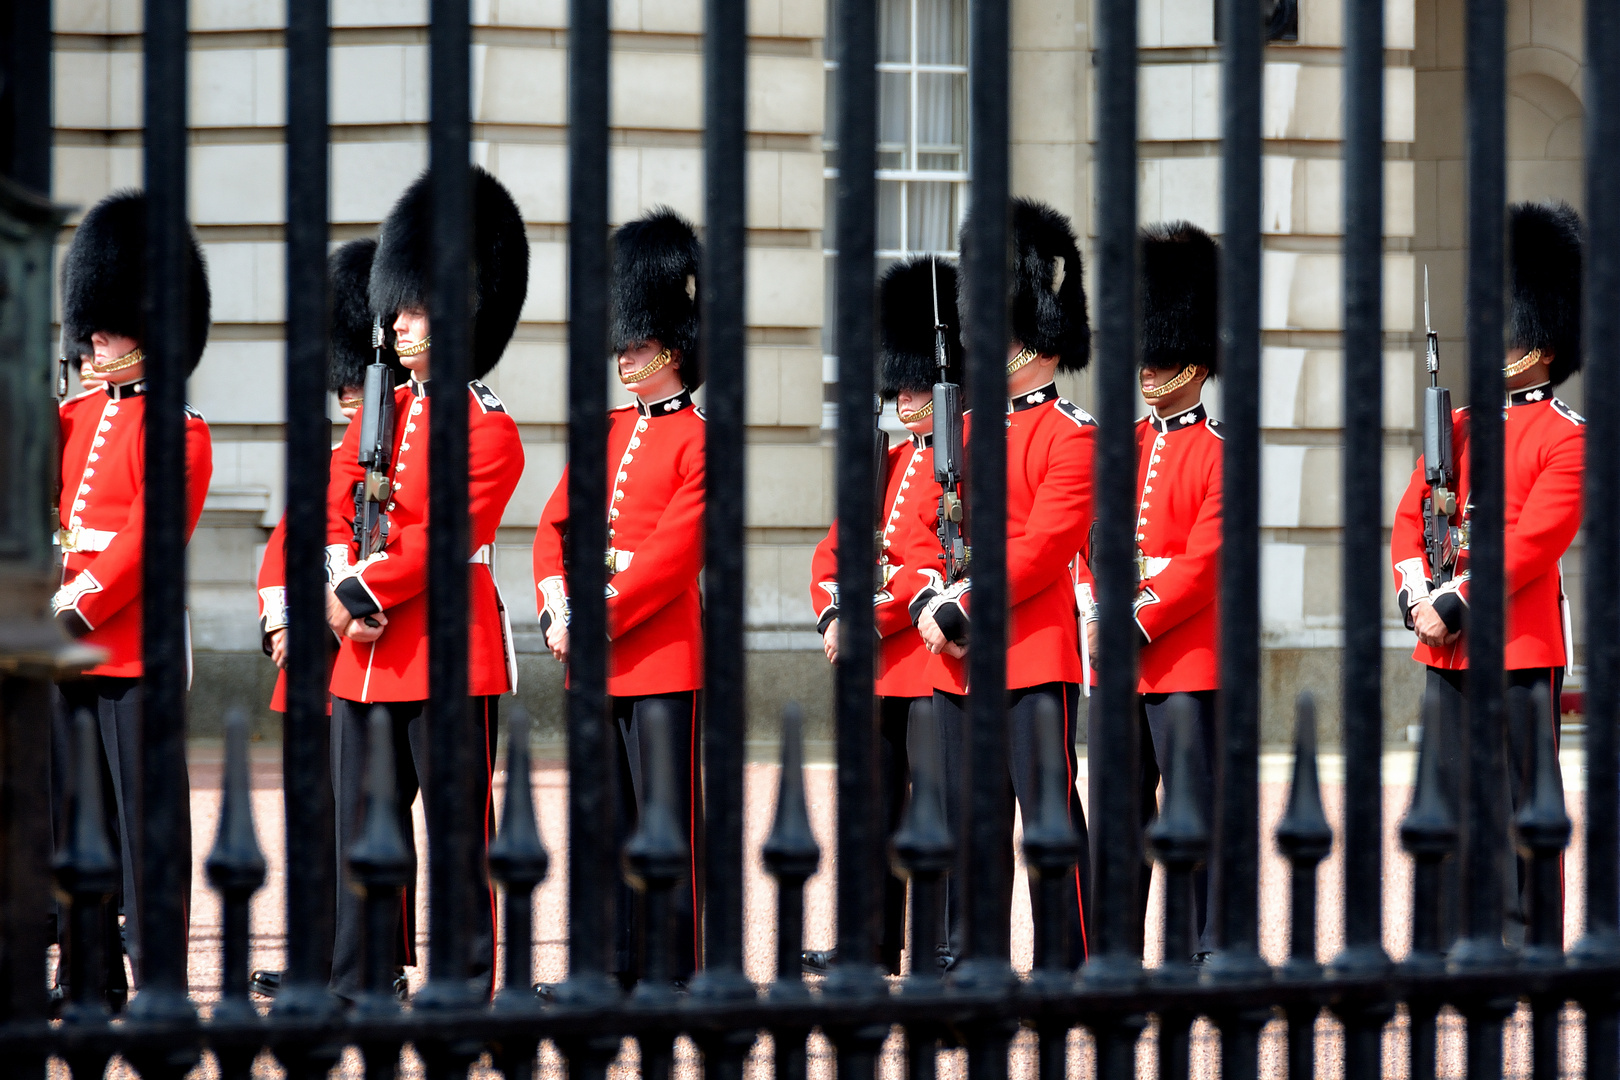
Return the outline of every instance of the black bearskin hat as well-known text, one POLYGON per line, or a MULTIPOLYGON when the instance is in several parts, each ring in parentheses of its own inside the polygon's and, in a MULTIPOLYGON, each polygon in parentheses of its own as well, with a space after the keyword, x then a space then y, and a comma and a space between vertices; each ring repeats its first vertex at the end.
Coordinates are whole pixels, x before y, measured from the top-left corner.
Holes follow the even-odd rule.
MULTIPOLYGON (((77 227, 62 264, 61 283, 64 341, 87 341, 98 331, 128 336, 145 345, 147 336, 144 309, 146 274, 146 202, 143 192, 123 189, 110 195, 93 207, 77 227)), ((188 230, 189 335, 183 351, 188 374, 195 370, 206 345, 211 319, 211 299, 205 261, 194 234, 188 230)))
MULTIPOLYGON (((378 356, 372 345, 373 316, 368 299, 369 279, 377 244, 375 239, 367 237, 348 242, 331 253, 328 260, 328 274, 331 310, 329 346, 328 390, 334 393, 364 385, 367 368, 378 356)), ((404 382, 409 376, 393 350, 393 333, 391 325, 385 322, 382 327, 384 337, 381 360, 393 372, 393 385, 404 382)))
MULTIPOLYGON (((514 332, 528 290, 529 248, 522 216, 509 191, 487 171, 475 165, 471 166, 474 206, 472 248, 474 305, 470 375, 479 379, 497 365, 514 332)), ((370 308, 388 326, 402 309, 430 309, 432 248, 431 179, 426 171, 405 190, 382 224, 369 282, 370 308)))
POLYGON ((698 348, 699 302, 697 290, 702 248, 691 225, 667 207, 657 207, 642 217, 622 225, 614 234, 614 274, 612 294, 611 347, 615 356, 643 342, 655 340, 680 354, 680 374, 687 389, 696 389, 704 380, 698 348))
POLYGON ((935 256, 924 256, 889 267, 879 284, 881 362, 879 388, 884 399, 894 399, 901 390, 928 391, 940 377, 935 348, 935 322, 936 300, 939 321, 945 325, 948 381, 960 382, 962 351, 956 303, 957 275, 956 266, 935 256))
MULTIPOLYGON (((1089 363, 1090 335, 1080 255, 1070 221, 1048 205, 1017 197, 1011 203, 1010 235, 1014 255, 1008 282, 1011 307, 1010 338, 1042 354, 1060 356, 1058 370, 1076 373, 1089 363)), ((974 226, 972 213, 962 226, 964 249, 969 245, 974 226)), ((964 318, 972 319, 972 312, 963 304, 964 318)))
POLYGON ((1201 365, 1212 375, 1216 372, 1218 311, 1217 302, 1218 249, 1215 241, 1204 231, 1186 221, 1146 226, 1142 231, 1142 303, 1141 362, 1144 367, 1178 369, 1188 365, 1201 365))
POLYGON ((93 346, 89 339, 74 336, 71 328, 64 323, 61 330, 59 346, 59 358, 65 360, 76 367, 86 357, 93 355, 93 346))
POLYGON ((1509 344, 1550 353, 1549 379, 1556 386, 1581 367, 1582 244, 1580 219, 1576 211, 1563 202, 1535 203, 1517 203, 1510 208, 1509 245, 1511 298, 1508 322, 1509 344))

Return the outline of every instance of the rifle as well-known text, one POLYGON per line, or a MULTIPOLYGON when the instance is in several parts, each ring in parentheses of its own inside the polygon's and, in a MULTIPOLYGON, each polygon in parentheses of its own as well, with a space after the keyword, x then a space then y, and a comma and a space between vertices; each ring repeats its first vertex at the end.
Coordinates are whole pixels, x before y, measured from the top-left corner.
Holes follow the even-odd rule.
POLYGON ((382 550, 387 542, 388 520, 384 511, 393 493, 388 477, 394 430, 394 400, 392 371, 382 362, 383 330, 379 319, 374 321, 372 341, 376 356, 374 363, 366 367, 358 457, 365 478, 354 486, 355 518, 355 538, 362 560, 382 550))
POLYGON ((961 386, 949 381, 947 330, 940 317, 938 300, 937 261, 931 257, 936 365, 939 370, 939 378, 932 390, 934 433, 933 437, 935 478, 942 488, 939 504, 938 531, 947 584, 954 584, 967 575, 968 551, 963 533, 965 506, 961 497, 963 466, 963 419, 961 386))
MULTIPOLYGON (((883 399, 881 394, 874 394, 874 426, 873 517, 875 532, 874 557, 880 564, 884 556, 883 545, 886 527, 886 496, 889 435, 881 426, 883 399)), ((879 589, 885 583, 880 579, 878 583, 879 589)))
POLYGON ((1456 559, 1458 531, 1449 521, 1457 510, 1451 398, 1449 389, 1438 385, 1439 356, 1438 337, 1430 324, 1428 270, 1425 266, 1424 305, 1426 336, 1426 364, 1430 382, 1425 390, 1423 440, 1425 479, 1431 493, 1423 499, 1424 540, 1427 559, 1434 586, 1442 585, 1451 578, 1456 559))

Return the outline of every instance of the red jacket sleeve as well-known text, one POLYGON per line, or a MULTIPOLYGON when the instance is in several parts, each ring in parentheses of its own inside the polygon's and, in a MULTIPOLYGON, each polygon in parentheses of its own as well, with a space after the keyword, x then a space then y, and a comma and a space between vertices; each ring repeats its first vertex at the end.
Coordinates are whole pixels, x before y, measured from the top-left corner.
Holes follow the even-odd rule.
POLYGON ((810 593, 811 607, 816 615, 818 632, 824 633, 831 621, 837 617, 839 598, 837 582, 837 535, 838 523, 835 518, 827 534, 816 546, 812 558, 810 593))
POLYGON ((703 567, 706 473, 703 441, 695 440, 689 444, 678 470, 682 480, 647 538, 641 542, 630 566, 611 578, 607 603, 607 627, 610 640, 619 638, 666 606, 695 580, 703 567))
POLYGON ((269 633, 287 626, 285 578, 285 532, 286 518, 284 514, 268 539, 256 581, 261 635, 267 648, 269 633))
POLYGON ((329 469, 327 546, 329 552, 336 547, 341 547, 349 558, 353 556, 355 514, 354 489, 364 478, 364 472, 358 462, 358 450, 362 416, 358 412, 354 419, 350 421, 338 448, 334 451, 329 469))
POLYGON ((1391 534, 1391 557, 1398 608, 1408 629, 1413 629, 1411 608, 1430 594, 1432 583, 1424 542, 1423 501, 1428 496, 1428 487, 1424 475, 1424 460, 1420 454, 1408 484, 1397 507, 1391 534))
POLYGON ((542 632, 547 630, 555 619, 567 624, 569 612, 565 573, 566 536, 569 510, 568 499, 569 470, 567 466, 543 509, 532 549, 533 574, 537 592, 537 606, 542 632))
POLYGON ((1188 536, 1184 552, 1170 558, 1167 565, 1144 583, 1137 600, 1136 620, 1147 640, 1154 640, 1214 602, 1219 586, 1219 556, 1222 534, 1222 493, 1221 460, 1218 455, 1211 458, 1207 468, 1205 495, 1188 536))
POLYGON ((1069 573, 1069 564, 1084 546, 1092 518, 1092 467, 1095 427, 1087 424, 1051 441, 1049 457, 1033 499, 1031 512, 1020 535, 1008 537, 1006 551, 1008 606, 1014 607, 1050 586, 1053 581, 1069 573))
POLYGON ((1505 536, 1504 589, 1509 596, 1548 572, 1569 547, 1581 525, 1584 446, 1583 432, 1577 429, 1574 437, 1558 442, 1546 454, 1517 520, 1505 536))
MULTIPOLYGON (((491 542, 522 471, 523 452, 516 424, 505 411, 484 412, 469 396, 469 463, 468 496, 470 551, 491 542)), ((428 526, 426 521, 404 526, 391 533, 385 550, 359 564, 341 584, 336 592, 354 618, 394 607, 427 589, 428 526), (361 589, 348 585, 352 580, 360 583, 361 589)))
MULTIPOLYGON (((140 490, 133 494, 129 515, 107 548, 84 573, 91 574, 100 589, 86 592, 77 599, 75 609, 91 629, 101 625, 141 594, 144 538, 144 466, 140 490)), ((187 501, 186 537, 189 541, 202 512, 212 474, 211 439, 207 424, 201 417, 188 411, 186 429, 186 485, 187 501)))

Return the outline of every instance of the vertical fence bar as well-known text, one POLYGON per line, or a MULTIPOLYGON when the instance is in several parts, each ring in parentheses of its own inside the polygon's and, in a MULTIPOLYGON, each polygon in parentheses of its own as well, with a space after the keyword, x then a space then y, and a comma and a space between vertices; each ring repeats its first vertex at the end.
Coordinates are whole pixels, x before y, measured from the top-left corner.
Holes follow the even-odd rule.
MULTIPOLYGON (((288 936, 286 974, 273 1011, 280 1017, 334 1010, 338 1002, 326 993, 334 934, 335 858, 334 807, 328 760, 328 677, 324 555, 331 434, 326 403, 328 348, 328 150, 329 24, 327 0, 312 0, 289 6, 287 31, 286 422, 286 580, 288 615, 287 709, 283 728, 283 770, 286 853, 286 922, 302 931, 288 936)), ((296 1075, 300 1065, 284 1051, 281 1058, 296 1075)))
MULTIPOLYGON (((979 421, 973 424, 968 451, 970 486, 973 600, 965 770, 967 821, 959 822, 961 850, 957 866, 973 868, 961 887, 969 956, 956 970, 958 985, 1002 988, 1010 983, 1009 860, 997 854, 1008 846, 1012 820, 1005 731, 1007 615, 1005 515, 1007 386, 1004 360, 1009 339, 1007 290, 1010 180, 1008 152, 1010 44, 1008 8, 999 0, 972 0, 969 13, 970 125, 973 135, 969 155, 974 204, 974 225, 965 238, 963 256, 967 311, 967 401, 979 421)), ((999 1071, 1005 1073, 1005 1054, 1000 1055, 999 1071)), ((981 1068, 975 1047, 973 1070, 981 1068)))
POLYGON ((1384 574, 1382 447, 1383 52, 1384 6, 1381 0, 1351 0, 1345 6, 1343 366, 1345 441, 1342 470, 1344 675, 1341 694, 1345 771, 1344 847, 1345 855, 1345 947, 1332 966, 1341 972, 1383 969, 1389 962, 1382 945, 1382 811, 1381 766, 1382 741, 1381 674, 1382 591, 1368 586, 1384 574))
POLYGON ((1468 195, 1467 342, 1469 367, 1470 539, 1470 585, 1467 641, 1469 673, 1464 745, 1468 747, 1464 842, 1465 935, 1452 956, 1459 963, 1484 963, 1501 959, 1504 904, 1501 861, 1506 857, 1506 809, 1500 797, 1503 774, 1503 440, 1506 147, 1505 108, 1505 0, 1468 0, 1466 18, 1467 191, 1468 195))
POLYGON ((1137 58, 1138 0, 1099 0, 1097 11, 1097 191, 1099 232, 1093 274, 1096 314, 1099 422, 1094 479, 1097 502, 1095 569, 1101 620, 1098 698, 1099 723, 1089 725, 1091 827, 1094 837, 1091 873, 1092 895, 1085 898, 1091 919, 1087 979, 1115 981, 1134 977, 1141 970, 1134 923, 1140 918, 1139 872, 1142 856, 1138 800, 1139 744, 1135 697, 1138 631, 1131 616, 1137 586, 1134 552, 1136 452, 1134 420, 1138 350, 1137 58))
MULTIPOLYGON (((187 8, 183 5, 150 0, 145 4, 144 157, 147 216, 146 370, 145 519, 142 581, 143 695, 139 819, 144 827, 135 850, 140 863, 139 928, 142 984, 130 1015, 176 1022, 196 1017, 187 995, 187 903, 190 880, 189 799, 185 757, 187 668, 186 613, 186 350, 190 338, 189 231, 187 220, 187 8)), ((157 1069, 180 1068, 185 1055, 165 1056, 157 1069)))
POLYGON ((871 604, 858 601, 874 593, 874 467, 871 410, 876 388, 874 369, 874 321, 876 166, 876 7, 860 0, 837 0, 837 129, 839 174, 836 189, 836 293, 839 407, 837 510, 838 576, 841 594, 852 599, 841 607, 836 683, 838 970, 832 990, 845 993, 873 993, 879 982, 873 954, 878 910, 878 850, 884 838, 877 827, 876 733, 873 690, 875 638, 871 604))
POLYGON ((429 51, 430 103, 429 147, 433 266, 430 288, 433 384, 438 405, 430 415, 430 502, 428 570, 430 702, 428 708, 430 776, 424 790, 429 836, 429 984, 417 1000, 418 1008, 463 1002, 471 996, 466 976, 472 882, 478 866, 468 774, 471 766, 467 695, 468 415, 465 399, 471 344, 469 272, 471 203, 470 140, 470 20, 467 0, 432 0, 429 51))
MULTIPOLYGON (((568 586, 571 612, 568 695, 569 839, 569 976, 558 995, 565 1000, 601 1003, 617 993, 607 973, 611 964, 617 871, 613 823, 611 733, 607 719, 605 569, 601 553, 607 548, 606 489, 607 335, 609 276, 608 213, 608 141, 609 49, 607 0, 570 0, 569 22, 569 460, 577 465, 569 470, 568 586)), ((592 1076, 605 1067, 605 1061, 571 1059, 571 1064, 592 1076)))
POLYGON ((1218 712, 1216 825, 1211 889, 1217 896, 1220 936, 1215 971, 1234 976, 1253 973, 1262 966, 1258 954, 1258 842, 1259 606, 1259 426, 1261 135, 1263 74, 1262 29, 1252 5, 1222 4, 1222 238, 1220 256, 1219 343, 1225 417, 1220 660, 1222 694, 1218 712))
MULTIPOLYGON (((1584 372, 1586 431, 1584 597, 1586 616, 1586 718, 1587 786, 1585 812, 1587 853, 1614 853, 1620 845, 1620 785, 1617 781, 1616 723, 1620 721, 1620 6, 1603 3, 1586 4, 1586 65, 1584 74, 1586 197, 1586 242, 1583 329, 1587 356, 1584 372)), ((1611 964, 1620 959, 1620 878, 1614 858, 1586 856, 1585 904, 1586 934, 1575 950, 1578 964, 1611 964)), ((1613 1080, 1617 1074, 1616 1014, 1613 996, 1599 994, 1583 1002, 1587 1015, 1586 1074, 1594 1080, 1613 1080)))
POLYGON ((744 645, 745 405, 745 279, 747 6, 745 0, 706 0, 704 51, 706 238, 701 292, 700 347, 707 376, 705 642, 704 814, 707 826, 704 907, 705 974, 698 989, 710 996, 745 996, 753 993, 742 972, 743 912, 743 788, 746 666, 744 645))

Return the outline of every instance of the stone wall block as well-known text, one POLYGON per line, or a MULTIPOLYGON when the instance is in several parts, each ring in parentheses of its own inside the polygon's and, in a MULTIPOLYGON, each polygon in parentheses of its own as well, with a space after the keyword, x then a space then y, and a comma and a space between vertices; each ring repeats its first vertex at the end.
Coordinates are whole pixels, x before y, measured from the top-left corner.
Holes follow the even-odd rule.
POLYGON ((1139 71, 1139 139, 1146 141, 1180 141, 1203 137, 1196 129, 1193 98, 1195 65, 1183 64, 1144 65, 1139 71))
POLYGON ((780 227, 780 153, 756 150, 747 153, 746 224, 750 229, 775 229, 780 227))
POLYGON ((822 358, 819 348, 788 347, 778 350, 778 414, 776 423, 781 426, 818 427, 822 418, 822 358))
POLYGON ((53 30, 58 33, 108 34, 109 0, 55 0, 53 7, 53 30))
MULTIPOLYGON (((1087 4, 1074 0, 1024 0, 1010 6, 1010 32, 1012 47, 1017 53, 1040 50, 1072 50, 1078 48, 1081 31, 1075 24, 1085 22, 1087 4)), ((1014 59, 1014 70, 1018 70, 1021 59, 1014 59)))
POLYGON ((1415 329, 1417 312, 1414 303, 1414 288, 1421 288, 1421 277, 1416 272, 1416 258, 1413 254, 1396 252, 1385 254, 1383 269, 1383 316, 1384 328, 1388 333, 1415 329))
POLYGON ((190 150, 190 201, 192 221, 196 224, 280 223, 285 216, 285 150, 281 144, 252 144, 248 145, 193 145, 190 150))
POLYGON ((427 121, 426 80, 427 50, 424 45, 345 45, 331 50, 331 122, 335 125, 422 122, 427 121))
POLYGON ((777 626, 783 621, 785 590, 778 549, 773 545, 749 544, 745 546, 745 624, 749 626, 777 626))
POLYGON ((1415 49, 1417 45, 1416 26, 1416 9, 1415 0, 1385 0, 1385 48, 1390 49, 1415 49))
POLYGON ((567 244, 561 241, 531 242, 528 290, 520 318, 524 322, 562 323, 566 321, 567 279, 567 244))
POLYGON ((1081 138, 1081 122, 1078 112, 1079 101, 1074 93, 1055 92, 1058 88, 1076 86, 1078 54, 1068 51, 1047 51, 1030 50, 1019 53, 1016 65, 1018 74, 1014 81, 1010 136, 1015 141, 1072 142, 1081 138))
MULTIPOLYGON (((615 127, 654 129, 700 130, 703 125, 701 59, 700 54, 621 49, 615 51, 612 63, 610 100, 611 124, 615 127)), ((529 50, 522 50, 520 55, 527 56, 529 50)))
POLYGON ((780 185, 779 198, 780 228, 815 230, 823 228, 825 190, 822 155, 818 153, 781 152, 778 156, 780 164, 780 185))
POLYGON ((523 526, 532 530, 538 525, 546 503, 561 478, 566 460, 567 448, 564 442, 533 442, 524 440, 525 467, 502 521, 503 526, 523 526))
POLYGON ((1187 220, 1215 234, 1220 230, 1219 183, 1220 162, 1218 158, 1176 158, 1143 159, 1139 164, 1139 213, 1142 223, 1187 220))
POLYGON ((750 247, 747 252, 747 278, 746 319, 749 326, 788 327, 819 327, 823 317, 823 256, 820 249, 796 248, 750 247))
POLYGON ((428 9, 427 0, 331 0, 331 24, 336 27, 341 26, 422 26, 428 23, 428 9))
POLYGON ((747 526, 752 527, 822 528, 832 519, 832 447, 819 445, 756 444, 749 447, 747 454, 747 526))
POLYGON ((567 221, 567 148, 563 145, 516 143, 495 143, 489 145, 486 166, 512 193, 525 221, 539 223, 561 223, 567 221))
POLYGON ((1417 452, 1410 446, 1389 446, 1384 449, 1382 466, 1383 470, 1383 490, 1382 523, 1387 527, 1393 524, 1400 501, 1409 483, 1416 464, 1417 452))
POLYGON ((567 422, 567 346, 564 342, 516 340, 509 344, 500 363, 484 380, 501 399, 509 414, 520 424, 539 423, 562 424, 567 422))
POLYGON ((1337 46, 1342 44, 1343 0, 1310 0, 1298 5, 1298 40, 1300 45, 1323 46, 1337 46))
POLYGON ((613 184, 613 221, 620 222, 631 220, 656 206, 668 206, 698 227, 704 223, 703 158, 701 149, 677 147, 624 148, 613 160, 636 158, 627 175, 627 181, 633 179, 634 187, 613 184))
POLYGON ((1419 426, 1416 398, 1413 392, 1415 373, 1418 361, 1416 352, 1409 349, 1385 350, 1383 424, 1386 429, 1413 431, 1419 426))
POLYGON ((77 222, 98 201, 113 190, 124 187, 139 186, 142 182, 142 151, 137 147, 93 147, 59 146, 53 150, 53 200, 75 207, 69 221, 77 222))
POLYGON ((189 25, 192 30, 233 30, 278 29, 285 27, 287 17, 286 0, 191 0, 189 7, 189 25))
MULTIPOLYGON (((211 423, 278 424, 285 420, 285 344, 280 341, 230 341, 210 340, 196 371, 190 377, 187 391, 189 403, 211 423), (244 392, 244 386, 252 386, 251 392, 244 392)), ((276 444, 265 443, 254 446, 272 447, 276 444)))
POLYGON ((1408 160, 1386 161, 1385 168, 1385 206, 1384 229, 1386 236, 1399 237, 1412 237, 1416 235, 1417 223, 1415 207, 1415 172, 1416 162, 1408 160))
POLYGON ((205 243, 203 248, 209 271, 213 323, 280 323, 285 317, 285 272, 284 247, 280 243, 205 243))
POLYGON ((59 128, 103 129, 110 126, 110 53, 101 52, 57 51, 53 58, 52 101, 54 125, 59 128))
POLYGON ((358 222, 372 224, 380 222, 407 185, 427 166, 427 147, 422 141, 335 143, 331 145, 331 214, 333 222, 358 222))
POLYGON ((144 56, 136 52, 114 52, 109 55, 109 99, 108 126, 117 129, 135 129, 143 126, 144 56))
POLYGON ((746 350, 746 370, 747 388, 745 406, 745 424, 749 426, 775 426, 779 420, 782 402, 780 383, 781 349, 754 347, 746 350))
POLYGON ((473 19, 476 25, 566 28, 568 12, 567 0, 474 0, 473 19))
MULTIPOLYGON (((567 98, 566 93, 567 63, 565 50, 551 47, 474 46, 474 121, 490 123, 560 125, 566 123, 567 98)), ((623 66, 625 53, 615 54, 615 68, 623 66)), ((615 81, 615 97, 621 88, 615 81)))
POLYGON ((819 134, 824 130, 824 63, 819 58, 769 55, 753 55, 749 57, 747 115, 748 131, 755 132, 819 134))
POLYGON ((1311 544, 1304 546, 1303 570, 1304 574, 1301 604, 1303 618, 1306 626, 1318 626, 1340 622, 1342 618, 1342 549, 1334 544, 1311 544))
MULTIPOLYGON (((268 93, 261 95, 257 85, 260 75, 284 69, 285 53, 281 50, 227 50, 195 50, 190 53, 189 120, 192 127, 246 127, 259 123, 261 96, 268 98, 268 93), (280 65, 259 63, 261 52, 281 61, 280 65)), ((284 79, 278 79, 275 89, 284 96, 284 79)))
POLYGON ((1304 598, 1306 582, 1305 563, 1305 546, 1301 544, 1271 542, 1262 544, 1260 549, 1261 577, 1261 612, 1263 628, 1268 633, 1302 627, 1304 623, 1304 598))

